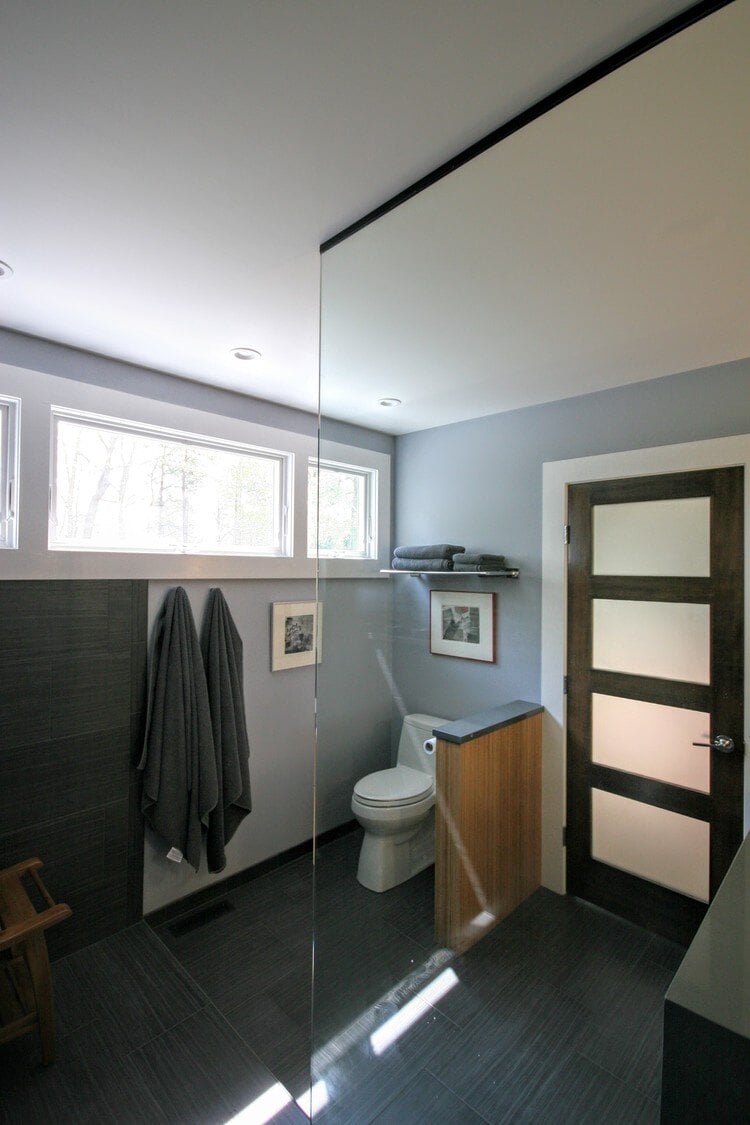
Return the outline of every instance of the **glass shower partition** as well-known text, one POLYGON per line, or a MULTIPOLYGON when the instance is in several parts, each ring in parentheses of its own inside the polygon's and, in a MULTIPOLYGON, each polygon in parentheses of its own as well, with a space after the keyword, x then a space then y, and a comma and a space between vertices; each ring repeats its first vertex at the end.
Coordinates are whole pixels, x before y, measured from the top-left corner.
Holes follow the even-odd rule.
POLYGON ((445 1022, 436 1007, 441 990, 451 987, 446 971, 452 954, 436 946, 434 938, 434 867, 430 864, 410 879, 383 892, 366 888, 357 877, 364 831, 352 811, 352 795, 359 780, 394 765, 406 706, 399 685, 401 675, 395 664, 426 645, 429 588, 419 580, 387 576, 392 550, 392 476, 395 439, 385 432, 336 421, 337 404, 327 377, 326 316, 331 307, 324 270, 318 461, 310 465, 311 510, 310 541, 317 543, 317 590, 320 650, 316 671, 316 714, 313 995, 310 1112, 313 1120, 369 1121, 375 1118, 402 1082, 406 1067, 425 1057, 445 1022))

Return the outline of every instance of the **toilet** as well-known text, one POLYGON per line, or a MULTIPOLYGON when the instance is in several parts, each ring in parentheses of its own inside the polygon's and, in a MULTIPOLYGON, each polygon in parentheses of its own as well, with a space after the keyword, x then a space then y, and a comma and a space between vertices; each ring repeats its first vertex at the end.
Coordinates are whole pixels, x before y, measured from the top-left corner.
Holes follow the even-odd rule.
POLYGON ((423 714, 411 714, 404 717, 395 767, 368 774, 355 785, 351 808, 365 832, 359 859, 357 880, 371 891, 383 892, 407 880, 434 862, 435 746, 432 730, 446 723, 445 719, 423 714))

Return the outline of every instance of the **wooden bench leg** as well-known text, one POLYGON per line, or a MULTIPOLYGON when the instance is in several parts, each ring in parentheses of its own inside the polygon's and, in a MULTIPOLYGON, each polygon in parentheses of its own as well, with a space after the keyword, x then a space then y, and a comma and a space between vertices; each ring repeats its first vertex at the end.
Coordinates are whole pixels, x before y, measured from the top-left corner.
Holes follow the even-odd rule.
POLYGON ((39 1030, 41 1041, 42 1061, 45 1066, 51 1063, 55 1056, 55 1023, 50 968, 46 942, 43 932, 28 936, 25 943, 25 955, 35 994, 39 1030))

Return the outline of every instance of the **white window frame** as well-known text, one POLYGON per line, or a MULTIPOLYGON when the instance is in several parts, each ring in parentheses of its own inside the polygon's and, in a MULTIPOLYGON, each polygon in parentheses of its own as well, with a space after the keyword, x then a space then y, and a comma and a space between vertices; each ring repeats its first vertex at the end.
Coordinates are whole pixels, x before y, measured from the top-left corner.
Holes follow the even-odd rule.
POLYGON ((309 483, 309 470, 314 468, 320 470, 338 471, 359 476, 364 479, 364 510, 362 515, 364 551, 337 552, 333 550, 323 550, 315 551, 315 543, 308 543, 308 557, 326 559, 365 560, 378 559, 378 469, 360 464, 339 462, 328 458, 309 458, 308 471, 308 512, 311 506, 311 497, 309 483))
POLYGON ((0 549, 18 549, 18 491, 20 456, 20 423, 21 399, 0 395, 0 447, 2 454, 0 461, 0 549))
POLYGON ((93 552, 104 554, 173 555, 178 557, 187 555, 258 558, 292 558, 294 537, 293 511, 294 454, 290 451, 273 449, 181 430, 53 405, 51 409, 50 475, 48 549, 52 551, 73 552, 93 552), (162 545, 152 548, 140 546, 134 547, 70 544, 53 541, 53 532, 56 525, 56 508, 57 429, 59 421, 66 421, 95 428, 140 436, 154 437, 181 444, 249 455, 274 460, 279 466, 279 485, 278 508, 274 515, 279 527, 279 545, 277 550, 272 552, 242 548, 230 549, 194 550, 186 547, 170 549, 162 545))

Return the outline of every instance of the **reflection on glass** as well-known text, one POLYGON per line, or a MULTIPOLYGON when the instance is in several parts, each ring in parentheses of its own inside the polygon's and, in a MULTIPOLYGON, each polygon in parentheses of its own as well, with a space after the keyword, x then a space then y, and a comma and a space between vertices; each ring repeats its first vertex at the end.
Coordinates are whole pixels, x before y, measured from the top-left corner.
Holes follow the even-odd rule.
POLYGON ((692 745, 697 741, 709 741, 710 717, 707 713, 595 693, 592 697, 592 760, 601 765, 707 793, 710 789, 710 750, 692 745))
POLYGON ((592 789, 592 855, 594 859, 704 902, 709 900, 709 823, 597 789, 592 789))
POLYGON ((297 1099, 297 1104, 308 1117, 313 1119, 315 1114, 321 1111, 329 1104, 330 1098, 326 1082, 321 1080, 314 1083, 310 1090, 297 1099))
POLYGON ((282 1109, 291 1103, 292 1097, 282 1083, 277 1083, 256 1098, 237 1114, 228 1120, 227 1125, 264 1125, 273 1120, 282 1109))
POLYGON ((706 684, 710 683, 710 606, 701 604, 593 599, 593 667, 597 669, 682 681, 706 684))
POLYGON ((593 575, 649 576, 710 576, 710 497, 691 498, 593 506, 593 575))
MULTIPOLYGON (((424 821, 424 846, 432 845, 433 759, 423 748, 434 727, 428 723, 406 728, 394 660, 394 622, 399 621, 399 642, 410 644, 412 621, 424 622, 429 590, 421 584, 363 577, 338 578, 342 559, 371 554, 375 549, 351 538, 349 528, 376 534, 374 502, 383 490, 373 490, 372 519, 362 520, 363 505, 349 503, 345 533, 330 536, 318 562, 318 593, 331 643, 317 669, 316 832, 337 832, 337 837, 317 849, 315 860, 315 914, 311 1090, 313 1119, 319 1116, 323 1101, 334 1114, 365 1083, 372 1082, 415 1035, 421 1035, 436 1019, 433 1003, 452 985, 452 973, 445 975, 452 954, 434 943, 434 870, 427 850, 420 864, 415 844, 424 821), (411 861, 405 880, 357 878, 365 833, 357 817, 374 833, 394 814, 404 825, 411 861), (402 778, 394 778, 403 733, 401 771, 412 777, 414 791, 401 792, 402 778), (399 617, 398 601, 424 598, 424 604, 405 606, 399 617), (419 813, 419 825, 405 823, 419 813)), ((337 425, 322 420, 319 458, 325 466, 346 464, 349 477, 360 463, 353 445, 343 457, 337 425)), ((324 532, 347 498, 361 495, 328 487, 326 474, 312 474, 319 496, 318 518, 324 532)), ((383 455, 391 449, 390 439, 372 439, 383 455)))
POLYGON ((370 1043, 375 1054, 381 1055, 421 1018, 428 1014, 434 1004, 448 993, 458 982, 458 978, 453 968, 448 968, 422 989, 396 1013, 390 1017, 374 1031, 370 1034, 370 1043))

